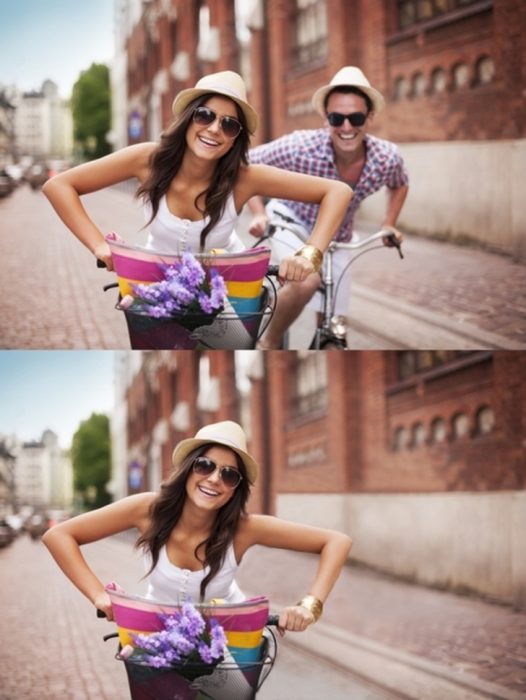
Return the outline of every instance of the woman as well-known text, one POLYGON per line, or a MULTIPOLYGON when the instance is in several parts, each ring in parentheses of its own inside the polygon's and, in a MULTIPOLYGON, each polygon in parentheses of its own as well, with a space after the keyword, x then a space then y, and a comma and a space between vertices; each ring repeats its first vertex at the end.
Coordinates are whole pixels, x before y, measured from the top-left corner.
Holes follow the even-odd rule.
POLYGON ((111 270, 113 266, 110 251, 102 233, 88 215, 81 203, 80 196, 131 178, 137 178, 140 184, 137 194, 143 197, 150 225, 150 233, 147 246, 162 253, 194 252, 220 248, 235 253, 244 247, 233 231, 237 217, 245 203, 253 196, 280 197, 320 204, 319 216, 308 240, 293 257, 282 262, 279 275, 288 280, 302 280, 320 267, 324 251, 342 220, 353 192, 345 183, 292 173, 274 167, 248 165, 247 155, 250 137, 257 127, 257 115, 246 99, 245 85, 241 77, 231 70, 204 76, 195 87, 181 91, 173 102, 174 123, 161 137, 160 143, 143 143, 128 147, 98 160, 84 164, 56 176, 47 182, 43 190, 63 221, 84 245, 111 270))
POLYGON ((103 584, 89 567, 81 553, 80 546, 134 527, 140 532, 137 544, 144 549, 148 582, 147 597, 165 602, 179 603, 187 599, 197 602, 220 598, 230 604, 245 599, 234 578, 237 567, 249 547, 256 545, 320 554, 318 569, 307 595, 281 612, 278 624, 282 630, 301 631, 320 617, 324 602, 336 581, 350 551, 351 539, 342 533, 298 524, 263 515, 247 515, 246 506, 251 486, 257 479, 258 465, 247 451, 244 430, 235 422, 225 421, 203 427, 195 436, 179 443, 173 453, 174 470, 158 493, 143 493, 125 498, 101 509, 84 514, 55 526, 44 535, 43 540, 62 570, 93 604, 113 620, 111 604, 103 584))

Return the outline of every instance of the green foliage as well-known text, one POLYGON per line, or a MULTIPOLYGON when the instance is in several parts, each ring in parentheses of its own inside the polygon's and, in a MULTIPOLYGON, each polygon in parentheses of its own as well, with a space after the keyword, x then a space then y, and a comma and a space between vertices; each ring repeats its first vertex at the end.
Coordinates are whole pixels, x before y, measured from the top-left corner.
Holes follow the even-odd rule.
POLYGON ((89 160, 97 158, 107 154, 112 150, 106 139, 106 135, 109 131, 111 126, 111 104, 109 71, 106 65, 93 63, 88 70, 82 72, 73 88, 71 101, 73 118, 74 138, 81 149, 85 159, 89 160))
POLYGON ((75 491, 79 493, 88 509, 97 508, 110 502, 110 497, 106 490, 106 485, 110 479, 111 473, 111 460, 109 420, 106 415, 93 413, 88 420, 82 422, 73 437, 71 452, 75 491))

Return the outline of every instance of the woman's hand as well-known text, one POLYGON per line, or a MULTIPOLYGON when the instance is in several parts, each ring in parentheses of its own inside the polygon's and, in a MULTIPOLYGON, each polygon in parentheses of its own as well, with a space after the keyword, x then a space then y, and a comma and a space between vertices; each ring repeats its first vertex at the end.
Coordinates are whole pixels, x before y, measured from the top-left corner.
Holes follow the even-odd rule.
POLYGON ((309 625, 314 622, 314 616, 310 611, 303 607, 298 605, 294 605, 285 608, 281 613, 279 619, 278 630, 282 637, 284 635, 286 630, 291 631, 305 631, 309 625))
POLYGON ((105 592, 101 592, 103 593, 98 594, 93 601, 93 603, 97 609, 105 613, 106 616, 109 621, 113 620, 113 613, 110 596, 105 592))
POLYGON ((310 260, 298 255, 292 257, 283 259, 280 264, 279 269, 279 277, 287 281, 303 282, 310 274, 316 271, 314 265, 310 260))
POLYGON ((93 252, 97 259, 102 261, 105 265, 108 270, 110 271, 114 270, 112 257, 110 248, 107 242, 103 241, 94 248, 93 252))

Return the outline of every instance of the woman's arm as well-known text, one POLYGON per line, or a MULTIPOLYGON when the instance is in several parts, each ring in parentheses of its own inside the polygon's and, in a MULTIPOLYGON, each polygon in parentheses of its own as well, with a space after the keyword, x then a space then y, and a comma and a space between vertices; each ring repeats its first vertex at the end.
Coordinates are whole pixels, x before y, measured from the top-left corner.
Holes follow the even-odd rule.
MULTIPOLYGON (((316 249, 323 254, 343 220, 353 193, 351 188, 341 181, 301 174, 265 165, 250 165, 243 169, 238 181, 235 194, 238 211, 252 196, 259 195, 263 197, 285 199, 320 204, 318 215, 310 236, 305 245, 316 249)), ((288 280, 301 281, 318 268, 316 260, 322 257, 314 255, 314 263, 306 250, 305 254, 297 254, 293 257, 283 260, 280 266, 280 275, 288 280)))
POLYGON ((99 609, 103 610, 109 619, 113 619, 110 601, 103 584, 88 565, 81 552, 80 546, 135 527, 142 531, 147 527, 150 505, 156 494, 150 493, 142 493, 137 495, 128 497, 100 509, 86 513, 56 525, 47 531, 42 539, 63 572, 82 593, 99 609))
MULTIPOLYGON (((236 555, 239 560, 247 549, 255 544, 294 551, 320 554, 318 568, 310 587, 303 589, 303 594, 312 596, 323 604, 334 586, 351 549, 352 541, 347 535, 336 531, 303 525, 268 516, 251 515, 242 523, 236 536, 236 555)), ((315 615, 300 604, 285 607, 280 616, 280 628, 301 632, 315 620, 315 615)))
POLYGON ((150 154, 157 145, 153 143, 141 143, 121 150, 97 160, 83 164, 52 177, 44 185, 42 189, 61 219, 72 232, 96 257, 104 262, 110 270, 113 269, 110 251, 102 233, 87 213, 80 199, 81 195, 96 191, 125 180, 135 177, 142 181, 147 176, 150 154))

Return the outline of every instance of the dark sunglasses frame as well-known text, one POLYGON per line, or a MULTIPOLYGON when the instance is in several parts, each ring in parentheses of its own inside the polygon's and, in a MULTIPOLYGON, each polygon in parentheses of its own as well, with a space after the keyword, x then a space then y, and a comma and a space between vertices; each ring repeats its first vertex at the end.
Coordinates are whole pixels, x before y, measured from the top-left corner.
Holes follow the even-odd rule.
POLYGON ((327 114, 327 119, 329 123, 333 127, 338 127, 342 126, 346 118, 352 126, 356 127, 363 126, 367 120, 368 114, 361 112, 355 112, 347 114, 343 114, 338 112, 331 112, 327 114))
POLYGON ((223 116, 219 117, 215 111, 205 106, 199 106, 194 111, 192 115, 193 122, 199 126, 208 126, 215 122, 218 118, 220 127, 227 138, 235 138, 241 133, 243 126, 239 120, 230 116, 223 116))
POLYGON ((206 457, 201 456, 196 458, 193 463, 192 468, 195 473, 201 476, 210 476, 217 470, 219 470, 220 477, 225 487, 234 489, 240 484, 243 479, 243 475, 236 468, 225 466, 218 466, 216 462, 206 457), (235 477, 231 477, 230 475, 235 475, 235 477))

